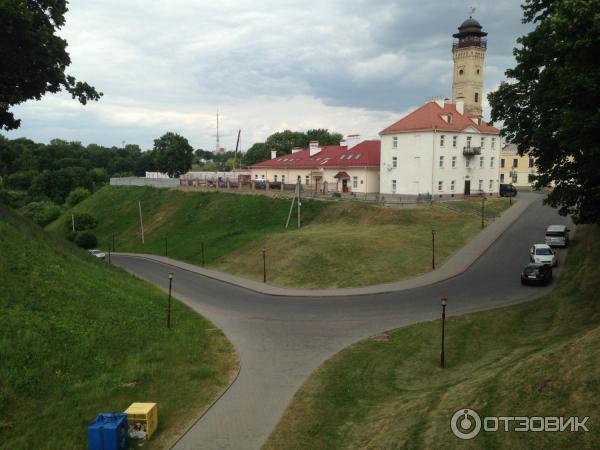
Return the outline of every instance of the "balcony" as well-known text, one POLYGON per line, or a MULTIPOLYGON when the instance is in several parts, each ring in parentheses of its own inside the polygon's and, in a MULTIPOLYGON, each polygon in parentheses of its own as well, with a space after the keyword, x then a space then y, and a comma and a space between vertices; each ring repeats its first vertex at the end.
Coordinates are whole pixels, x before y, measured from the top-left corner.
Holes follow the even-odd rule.
POLYGON ((463 148, 463 155, 466 156, 471 156, 480 155, 481 153, 481 147, 476 147, 466 146, 464 147, 463 148))

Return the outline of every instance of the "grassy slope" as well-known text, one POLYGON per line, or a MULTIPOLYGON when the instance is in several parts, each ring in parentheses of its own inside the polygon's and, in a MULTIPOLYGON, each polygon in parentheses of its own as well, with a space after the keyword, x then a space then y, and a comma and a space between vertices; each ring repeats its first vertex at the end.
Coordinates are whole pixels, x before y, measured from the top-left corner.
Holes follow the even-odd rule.
MULTIPOLYGON (((107 248, 110 235, 115 232, 117 250, 164 254, 167 235, 169 256, 197 264, 201 263, 201 241, 205 241, 205 257, 208 267, 262 281, 262 248, 267 250, 268 282, 275 285, 297 287, 337 287, 358 286, 391 281, 428 271, 431 266, 431 227, 437 228, 436 259, 438 264, 468 241, 479 229, 480 223, 476 217, 444 208, 426 207, 415 209, 390 209, 355 203, 303 200, 303 226, 301 230, 294 229, 294 219, 288 232, 284 228, 290 204, 289 200, 257 196, 217 193, 184 193, 179 191, 149 188, 107 187, 77 206, 75 210, 94 213, 101 221, 97 231, 101 248, 107 248), (138 199, 143 205, 146 243, 142 245, 139 233, 138 199)), ((51 230, 66 234, 70 218, 68 213, 49 226, 51 230)), ((487 202, 500 211, 509 205, 506 200, 487 202)))
POLYGON ((600 408, 597 401, 600 396, 600 305, 597 294, 600 290, 600 267, 597 262, 600 246, 600 228, 596 226, 580 226, 559 284, 552 293, 541 299, 517 306, 452 318, 447 321, 447 369, 439 370, 440 321, 425 323, 393 331, 388 342, 365 340, 346 349, 321 366, 298 392, 266 444, 265 449, 416 448, 556 449, 569 448, 600 448, 600 408), (588 423, 589 433, 482 433, 473 441, 461 441, 450 432, 450 418, 459 408, 471 408, 483 415, 528 416, 590 416, 588 423))
POLYGON ((237 359, 229 342, 213 325, 178 302, 173 303, 173 329, 165 329, 165 294, 156 288, 88 255, 67 242, 55 238, 0 206, 0 449, 86 449, 86 428, 98 412, 124 410, 132 401, 154 401, 159 403, 159 433, 143 448, 163 448, 225 387, 237 365, 237 359))

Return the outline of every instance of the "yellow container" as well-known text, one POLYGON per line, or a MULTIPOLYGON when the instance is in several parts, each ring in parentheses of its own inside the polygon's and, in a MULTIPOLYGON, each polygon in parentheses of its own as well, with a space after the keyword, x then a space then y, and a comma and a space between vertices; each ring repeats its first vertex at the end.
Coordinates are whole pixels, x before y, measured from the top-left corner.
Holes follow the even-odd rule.
POLYGON ((158 425, 158 412, 156 403, 132 403, 125 411, 128 417, 128 422, 130 434, 137 437, 143 437, 142 434, 145 433, 146 439, 150 439, 156 430, 158 425))

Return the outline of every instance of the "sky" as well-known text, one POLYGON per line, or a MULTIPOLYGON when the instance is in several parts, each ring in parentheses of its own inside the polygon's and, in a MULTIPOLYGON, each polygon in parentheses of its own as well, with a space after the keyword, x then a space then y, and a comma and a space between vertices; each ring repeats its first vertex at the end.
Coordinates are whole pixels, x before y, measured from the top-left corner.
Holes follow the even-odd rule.
MULTIPOLYGON (((30 101, 12 109, 23 122, 18 130, 2 133, 9 138, 25 137, 46 143, 55 138, 110 146, 136 143, 144 149, 152 148, 153 140, 170 131, 184 135, 193 147, 213 150, 216 145, 216 115, 219 110, 221 146, 233 150, 240 128, 242 151, 276 131, 324 128, 347 135, 357 133, 366 139, 378 139, 378 132, 434 96, 451 97, 452 69, 452 35, 474 6, 474 16, 489 34, 484 77, 484 92, 494 91, 505 78, 504 71, 514 65, 513 49, 517 38, 529 30, 521 21, 520 1, 394 0, 161 0, 82 0, 70 2, 65 25, 58 33, 67 40, 72 63, 66 72, 104 92, 100 101, 83 106, 66 94, 50 94, 37 101, 30 101)), ((489 108, 484 100, 484 116, 489 117, 489 108)))

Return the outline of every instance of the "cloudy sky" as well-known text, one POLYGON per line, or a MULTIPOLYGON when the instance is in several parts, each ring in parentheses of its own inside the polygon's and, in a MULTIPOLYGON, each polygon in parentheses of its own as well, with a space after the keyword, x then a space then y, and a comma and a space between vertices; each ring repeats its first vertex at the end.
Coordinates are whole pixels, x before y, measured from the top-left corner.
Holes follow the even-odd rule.
POLYGON ((21 129, 4 134, 10 138, 24 136, 43 143, 55 138, 107 145, 138 144, 144 149, 151 148, 153 140, 169 130, 184 135, 195 148, 215 149, 216 110, 220 111, 221 146, 234 149, 237 130, 242 129, 242 149, 265 139, 270 133, 288 128, 295 130, 323 127, 346 134, 359 133, 366 138, 377 138, 377 132, 434 95, 451 96, 452 68, 451 35, 469 14, 469 6, 476 6, 475 16, 489 34, 485 74, 485 91, 493 91, 504 78, 504 71, 515 63, 511 52, 517 38, 528 30, 521 22, 520 1, 396 0, 210 0, 72 0, 61 35, 67 39, 72 62, 68 72, 105 93, 100 102, 82 106, 65 94, 49 95, 13 109, 22 120, 21 129))

